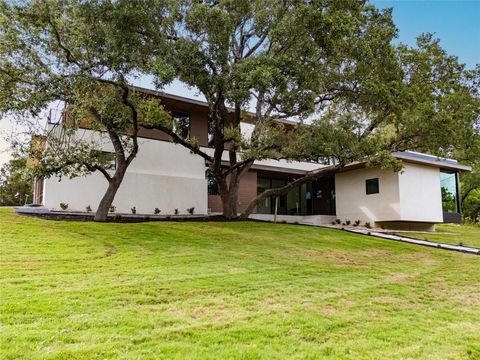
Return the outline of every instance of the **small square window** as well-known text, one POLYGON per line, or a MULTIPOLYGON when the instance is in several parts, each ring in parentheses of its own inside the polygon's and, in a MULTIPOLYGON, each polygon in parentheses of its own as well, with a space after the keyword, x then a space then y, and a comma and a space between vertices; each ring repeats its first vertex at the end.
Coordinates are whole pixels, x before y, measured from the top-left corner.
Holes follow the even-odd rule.
POLYGON ((371 179, 367 179, 366 182, 366 193, 367 195, 371 194, 375 194, 379 193, 379 180, 378 178, 375 178, 371 179))

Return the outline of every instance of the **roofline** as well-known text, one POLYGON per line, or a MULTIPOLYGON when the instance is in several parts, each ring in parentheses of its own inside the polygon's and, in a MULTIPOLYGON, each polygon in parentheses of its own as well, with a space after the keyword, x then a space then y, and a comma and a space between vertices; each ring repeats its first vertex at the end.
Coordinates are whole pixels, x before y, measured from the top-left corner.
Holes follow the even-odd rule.
MULTIPOLYGON (((180 101, 194 105, 200 106, 204 107, 208 109, 210 105, 205 101, 199 100, 177 95, 167 93, 162 91, 154 90, 137 86, 129 86, 133 89, 145 93, 156 96, 162 97, 176 101, 180 101)), ((289 125, 298 125, 298 123, 294 121, 285 119, 273 119, 277 122, 289 125)), ((256 114, 249 111, 245 111, 244 113, 253 118, 256 118, 256 114)), ((232 112, 235 110, 231 107, 227 107, 228 111, 232 112)))
POLYGON ((396 158, 405 162, 425 165, 439 168, 443 169, 461 171, 468 172, 472 171, 472 167, 458 163, 456 160, 439 158, 432 155, 412 152, 397 152, 392 154, 396 158), (414 154, 422 155, 423 158, 415 158, 414 154), (428 156, 430 159, 424 158, 428 156))

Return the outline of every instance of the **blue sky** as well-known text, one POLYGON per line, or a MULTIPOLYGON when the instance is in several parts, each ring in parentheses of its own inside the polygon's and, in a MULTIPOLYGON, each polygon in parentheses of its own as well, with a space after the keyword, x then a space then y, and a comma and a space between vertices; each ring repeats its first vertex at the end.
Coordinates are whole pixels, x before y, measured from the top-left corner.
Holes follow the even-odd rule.
MULTIPOLYGON (((415 38, 423 32, 430 32, 435 33, 436 37, 440 38, 442 47, 446 49, 448 53, 458 56, 460 62, 465 63, 468 68, 474 68, 476 63, 480 63, 480 0, 370 0, 373 4, 379 8, 393 7, 393 19, 399 31, 399 37, 396 41, 411 45, 415 45, 415 38)), ((4 139, 4 135, 15 131, 8 119, 1 119, 0 124, 0 165, 8 159, 8 144, 4 139)), ((189 89, 180 82, 176 81, 164 90, 177 95, 203 99, 194 89, 189 89)), ((151 83, 146 77, 137 82, 138 86, 151 87, 151 83)))
POLYGON ((373 0, 372 3, 380 9, 393 7, 393 19, 399 31, 399 37, 397 41, 414 46, 416 37, 420 34, 426 32, 434 33, 440 39, 442 47, 449 53, 458 56, 460 62, 465 63, 469 69, 474 68, 476 63, 480 63, 480 0, 373 0))

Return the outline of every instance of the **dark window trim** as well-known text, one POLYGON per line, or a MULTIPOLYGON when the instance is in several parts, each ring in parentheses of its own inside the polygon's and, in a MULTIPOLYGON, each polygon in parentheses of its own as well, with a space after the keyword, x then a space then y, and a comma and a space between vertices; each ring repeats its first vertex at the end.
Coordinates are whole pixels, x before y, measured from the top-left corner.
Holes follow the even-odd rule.
POLYGON ((379 179, 377 176, 376 178, 372 178, 368 179, 365 180, 365 185, 366 195, 370 195, 379 194, 380 191, 379 186, 379 179), (369 182, 375 182, 376 184, 376 191, 370 192, 369 187, 369 182))
MULTIPOLYGON (((451 213, 445 212, 444 210, 444 214, 460 214, 460 216, 462 212, 461 203, 461 197, 460 199, 461 193, 460 186, 459 171, 448 169, 440 168, 440 172, 451 174, 454 174, 455 176, 456 198, 456 202, 457 212, 451 213)), ((442 200, 442 212, 443 210, 443 198, 442 200)))

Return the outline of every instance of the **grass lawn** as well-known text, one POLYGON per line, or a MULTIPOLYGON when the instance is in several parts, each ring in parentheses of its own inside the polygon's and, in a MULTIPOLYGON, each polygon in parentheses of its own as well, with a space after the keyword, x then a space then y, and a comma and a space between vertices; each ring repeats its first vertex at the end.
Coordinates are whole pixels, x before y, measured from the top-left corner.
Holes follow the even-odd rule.
POLYGON ((436 231, 441 233, 440 234, 432 233, 398 233, 400 234, 425 240, 442 242, 457 245, 462 244, 466 246, 471 246, 480 248, 480 225, 468 225, 446 224, 440 224, 436 226, 436 231))
POLYGON ((411 245, 333 230, 302 226, 248 222, 228 223, 177 223, 103 224, 46 221, 14 215, 11 209, 0 209, 1 273, 1 341, 0 356, 5 359, 270 359, 278 358, 318 359, 480 359, 480 256, 411 245))

